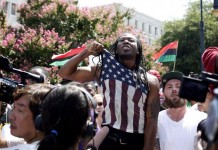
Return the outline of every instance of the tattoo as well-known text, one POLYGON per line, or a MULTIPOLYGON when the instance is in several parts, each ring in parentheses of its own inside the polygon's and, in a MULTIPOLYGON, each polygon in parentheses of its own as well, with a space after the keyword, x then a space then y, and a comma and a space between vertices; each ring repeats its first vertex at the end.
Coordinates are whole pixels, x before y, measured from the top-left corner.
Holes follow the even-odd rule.
POLYGON ((153 98, 151 103, 147 103, 146 109, 147 109, 146 113, 148 114, 146 114, 147 118, 152 118, 157 119, 160 109, 160 102, 158 98, 156 97, 154 98, 153 98))
POLYGON ((159 138, 156 138, 155 141, 154 150, 160 150, 160 147, 159 138))

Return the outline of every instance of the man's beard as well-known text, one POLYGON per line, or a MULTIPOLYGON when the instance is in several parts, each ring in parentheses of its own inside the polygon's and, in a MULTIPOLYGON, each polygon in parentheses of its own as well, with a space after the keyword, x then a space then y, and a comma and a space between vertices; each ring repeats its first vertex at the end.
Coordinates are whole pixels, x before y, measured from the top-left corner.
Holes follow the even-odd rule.
POLYGON ((130 60, 134 58, 135 57, 131 54, 119 54, 118 57, 122 60, 130 60))
POLYGON ((175 97, 170 99, 170 98, 165 97, 165 101, 168 107, 171 108, 178 108, 183 106, 186 105, 186 100, 179 97, 175 97))

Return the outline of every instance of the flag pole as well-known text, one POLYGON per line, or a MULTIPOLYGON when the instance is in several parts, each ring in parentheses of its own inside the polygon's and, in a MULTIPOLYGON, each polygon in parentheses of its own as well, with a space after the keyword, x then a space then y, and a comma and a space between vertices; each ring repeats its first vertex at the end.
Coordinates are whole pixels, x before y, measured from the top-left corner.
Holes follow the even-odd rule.
POLYGON ((176 57, 174 62, 173 71, 175 71, 176 60, 177 56, 177 52, 178 48, 179 40, 176 41, 178 41, 176 51, 176 57))

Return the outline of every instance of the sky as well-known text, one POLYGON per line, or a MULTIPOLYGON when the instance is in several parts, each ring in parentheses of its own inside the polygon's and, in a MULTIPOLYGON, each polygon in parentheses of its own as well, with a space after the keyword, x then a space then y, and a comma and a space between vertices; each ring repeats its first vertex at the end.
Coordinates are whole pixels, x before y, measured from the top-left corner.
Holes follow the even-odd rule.
POLYGON ((116 3, 122 3, 124 7, 132 8, 139 12, 143 13, 149 16, 159 20, 162 21, 167 21, 175 19, 182 19, 185 13, 189 2, 197 1, 195 0, 79 0, 79 6, 82 7, 91 7, 101 5, 116 3))

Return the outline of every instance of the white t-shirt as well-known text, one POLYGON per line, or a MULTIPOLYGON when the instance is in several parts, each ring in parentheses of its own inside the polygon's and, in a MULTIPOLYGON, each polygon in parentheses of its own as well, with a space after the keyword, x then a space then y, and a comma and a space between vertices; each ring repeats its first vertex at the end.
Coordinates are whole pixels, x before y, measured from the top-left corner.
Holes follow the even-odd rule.
POLYGON ((197 126, 199 122, 207 117, 206 113, 194 110, 189 109, 191 108, 186 108, 187 110, 183 119, 178 122, 176 122, 170 119, 167 114, 165 109, 159 113, 158 120, 158 127, 157 136, 159 139, 160 145, 160 149, 163 150, 194 150, 194 137, 197 133, 197 126))
POLYGON ((191 106, 191 109, 199 111, 198 108, 198 103, 195 103, 195 104, 191 106))
POLYGON ((37 150, 39 145, 39 142, 41 141, 36 141, 30 144, 18 144, 18 145, 6 148, 0 148, 2 150, 37 150))

